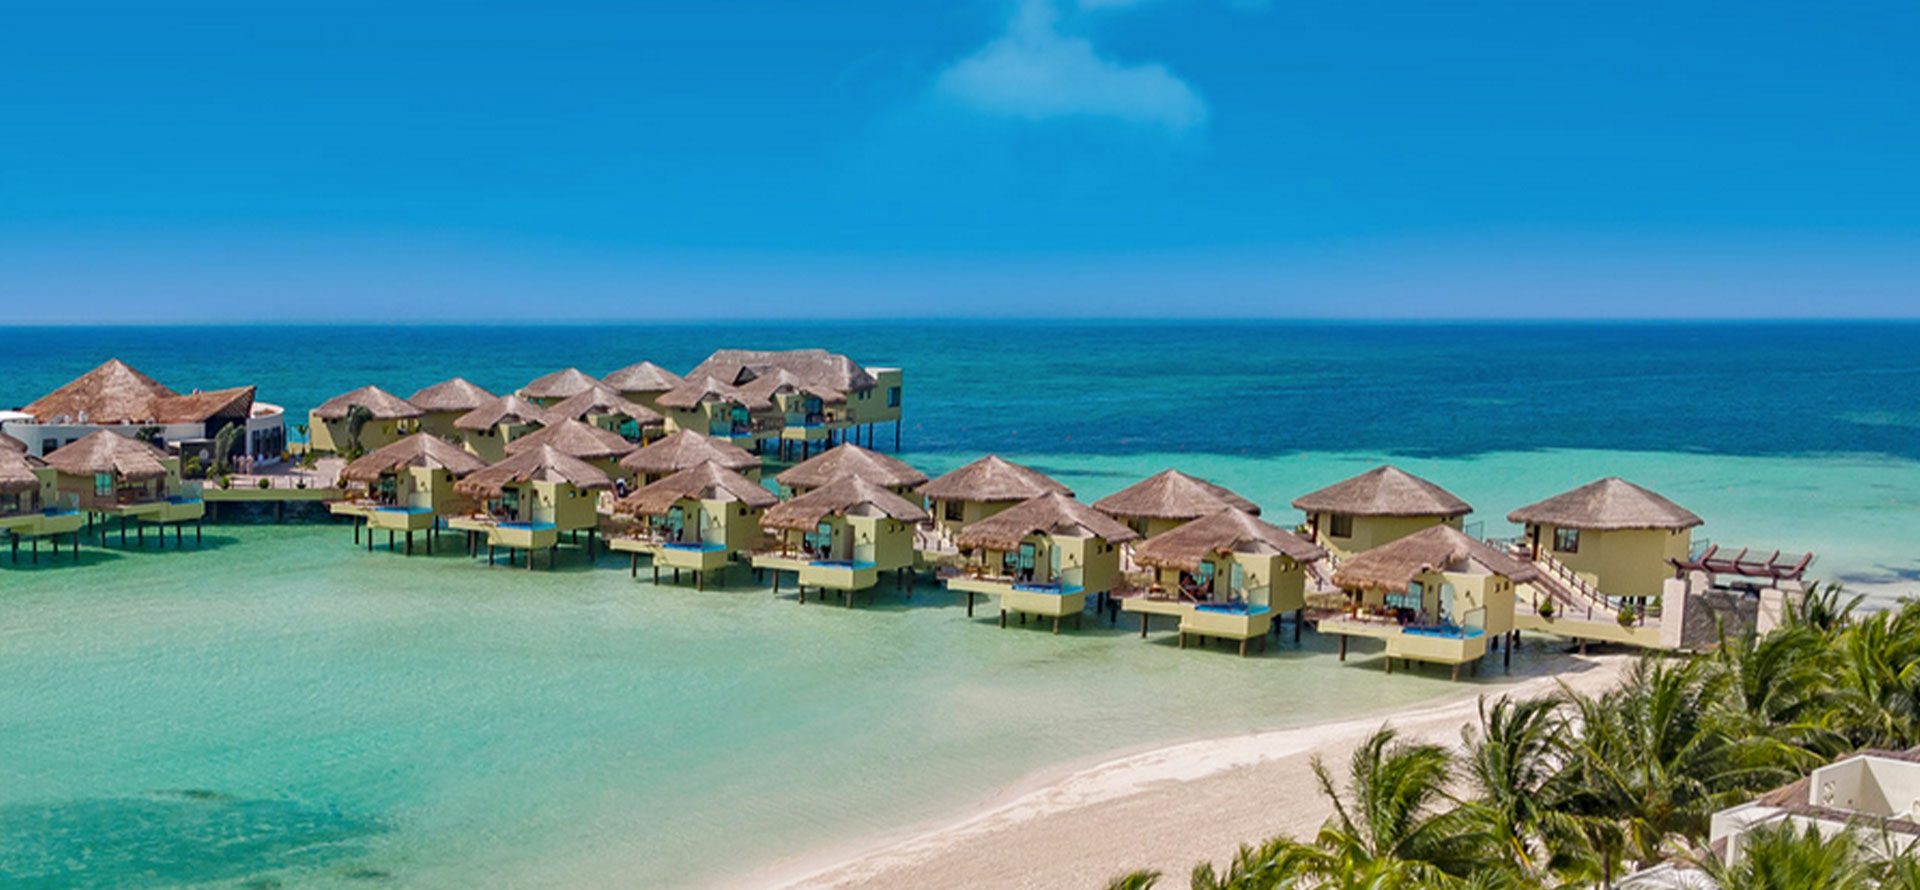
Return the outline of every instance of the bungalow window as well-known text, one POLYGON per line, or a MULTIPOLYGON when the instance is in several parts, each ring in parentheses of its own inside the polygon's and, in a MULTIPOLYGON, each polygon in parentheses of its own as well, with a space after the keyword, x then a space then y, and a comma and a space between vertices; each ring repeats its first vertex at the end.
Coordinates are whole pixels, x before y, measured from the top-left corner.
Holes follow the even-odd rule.
POLYGON ((1553 542, 1553 549, 1558 552, 1569 553, 1578 553, 1580 541, 1580 533, 1579 529, 1555 528, 1553 542))
POLYGON ((962 521, 964 513, 963 508, 963 503, 959 501, 944 501, 943 514, 945 519, 949 521, 962 521))
POLYGON ((1329 535, 1338 538, 1350 538, 1353 534, 1353 516, 1345 514, 1329 514, 1329 535))
POLYGON ((901 404, 901 387, 891 387, 888 392, 888 407, 899 407, 901 404))
POLYGON ((112 494, 114 490, 113 478, 111 474, 107 473, 96 473, 94 476, 94 486, 96 496, 107 496, 112 494))

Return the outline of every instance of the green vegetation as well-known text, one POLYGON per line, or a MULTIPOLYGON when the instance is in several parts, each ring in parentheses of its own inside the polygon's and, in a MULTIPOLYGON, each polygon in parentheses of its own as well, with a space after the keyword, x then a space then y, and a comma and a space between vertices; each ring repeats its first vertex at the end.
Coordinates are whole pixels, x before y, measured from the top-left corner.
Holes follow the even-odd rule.
MULTIPOLYGON (((1920 858, 1869 856, 1864 838, 1846 834, 1831 839, 1790 829, 1754 832, 1739 865, 1727 867, 1705 850, 1710 816, 1862 747, 1905 748, 1920 745, 1920 601, 1885 612, 1861 613, 1837 585, 1815 586, 1779 628, 1763 637, 1729 638, 1711 654, 1691 658, 1647 656, 1616 687, 1593 697, 1566 689, 1544 698, 1482 700, 1478 721, 1463 730, 1461 750, 1409 742, 1384 728, 1354 751, 1343 786, 1317 758, 1313 769, 1334 812, 1313 839, 1276 838, 1241 848, 1222 870, 1203 862, 1189 876, 1193 890, 1467 890, 1609 887, 1622 875, 1668 859, 1697 864, 1726 889, 1823 887, 1920 889, 1920 858)), ((1106 886, 1136 890, 1163 886, 1158 872, 1136 872, 1106 886)))
POLYGON ((344 421, 345 433, 347 441, 345 451, 342 456, 350 460, 356 459, 367 452, 362 443, 362 433, 366 425, 374 419, 372 411, 366 407, 358 404, 348 406, 344 421))

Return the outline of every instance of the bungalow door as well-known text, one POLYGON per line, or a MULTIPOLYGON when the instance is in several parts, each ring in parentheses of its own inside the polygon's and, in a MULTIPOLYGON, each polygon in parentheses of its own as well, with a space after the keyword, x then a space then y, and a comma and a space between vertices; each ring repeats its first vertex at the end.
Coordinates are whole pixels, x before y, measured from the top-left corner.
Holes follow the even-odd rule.
POLYGON ((1022 581, 1033 581, 1036 564, 1036 549, 1034 544, 1030 542, 1024 542, 1019 545, 1015 577, 1022 581))
POLYGON ((685 529, 686 517, 682 507, 675 505, 667 511, 663 529, 666 540, 670 542, 682 542, 685 538, 685 529))

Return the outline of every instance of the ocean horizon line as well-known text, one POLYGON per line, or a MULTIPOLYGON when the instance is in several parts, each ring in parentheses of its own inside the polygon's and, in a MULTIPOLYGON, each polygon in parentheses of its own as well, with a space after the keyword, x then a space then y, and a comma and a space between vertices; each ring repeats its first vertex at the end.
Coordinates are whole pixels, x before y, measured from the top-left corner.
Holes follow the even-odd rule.
MULTIPOLYGON (((1120 328, 1154 326, 1203 327, 1304 325, 1328 327, 1638 327, 1842 327, 1864 325, 1920 325, 1920 315, 1872 317, 1566 317, 1544 316, 1407 317, 1267 316, 1231 317, 1130 316, 1124 317, 1062 316, 1020 319, 1022 325, 1120 328)), ((752 327, 777 326, 850 327, 927 324, 1000 325, 1007 319, 990 316, 946 316, 768 317, 713 316, 707 317, 572 319, 466 319, 455 321, 408 319, 373 321, 345 321, 318 319, 132 320, 103 323, 97 320, 0 322, 2 331, 94 329, 209 329, 257 327, 345 329, 354 328, 494 328, 523 327, 556 328, 619 327, 752 327)))

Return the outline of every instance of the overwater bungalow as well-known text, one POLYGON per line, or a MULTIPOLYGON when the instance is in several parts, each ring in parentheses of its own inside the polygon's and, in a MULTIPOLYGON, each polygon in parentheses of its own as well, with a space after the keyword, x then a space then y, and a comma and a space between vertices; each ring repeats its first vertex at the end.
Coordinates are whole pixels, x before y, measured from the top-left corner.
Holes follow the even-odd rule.
POLYGON ((164 526, 173 526, 178 544, 184 523, 195 522, 197 542, 205 509, 197 484, 183 484, 180 475, 180 459, 137 439, 104 430, 91 434, 44 457, 46 465, 54 471, 55 496, 98 519, 102 546, 106 543, 107 517, 118 517, 121 543, 125 544, 128 525, 134 526, 139 543, 144 543, 144 527, 150 524, 163 526, 161 541, 164 545, 164 526))
POLYGON ((740 387, 777 369, 787 371, 809 386, 846 396, 832 427, 859 443, 863 432, 866 446, 873 447, 875 427, 891 422, 894 426, 894 448, 899 449, 902 402, 902 373, 898 367, 865 367, 847 356, 816 349, 770 351, 726 349, 716 351, 685 376, 690 380, 708 376, 740 387))
POLYGON ((1515 625, 1516 585, 1531 581, 1538 575, 1534 567, 1447 525, 1432 526, 1346 559, 1333 573, 1334 582, 1347 593, 1348 603, 1341 615, 1320 619, 1317 631, 1340 636, 1340 659, 1346 660, 1349 636, 1383 639, 1389 673, 1396 658, 1450 665, 1457 680, 1461 664, 1478 664, 1504 635, 1508 638, 1509 659, 1515 625))
POLYGON ((966 593, 968 614, 972 616, 975 594, 999 597, 1000 623, 1004 628, 1008 613, 1051 619, 1053 632, 1058 633, 1061 618, 1082 615, 1088 594, 1102 595, 1112 590, 1121 575, 1119 546, 1140 537, 1133 529, 1105 513, 1059 492, 1048 492, 964 528, 955 539, 967 562, 964 568, 944 581, 949 590, 966 593))
POLYGON ((11 557, 17 563, 22 539, 30 541, 30 561, 38 562, 40 537, 52 538, 53 553, 57 558, 60 542, 59 535, 69 535, 76 559, 81 530, 86 518, 77 508, 77 498, 60 496, 55 485, 56 473, 41 460, 28 453, 26 443, 0 433, 0 530, 8 533, 11 557))
POLYGON ((656 584, 662 568, 671 569, 677 582, 682 570, 692 571, 697 589, 702 589, 708 577, 736 561, 739 553, 761 547, 766 536, 760 526, 763 511, 779 502, 775 495, 757 482, 710 460, 655 481, 620 499, 613 507, 614 514, 638 521, 625 534, 608 537, 609 548, 630 553, 630 571, 637 576, 638 555, 651 554, 656 584))
POLYGON ((1095 508, 1126 523, 1143 537, 1154 537, 1190 521, 1227 509, 1237 510, 1258 517, 1262 509, 1250 500, 1224 487, 1173 469, 1167 469, 1093 503, 1095 508))
POLYGON ((454 425, 459 418, 496 400, 498 396, 461 377, 456 377, 422 389, 409 396, 407 401, 422 411, 419 421, 419 430, 449 440, 463 440, 466 433, 454 425))
POLYGON ((1293 500, 1292 505, 1306 513, 1309 536, 1340 560, 1436 525, 1462 526, 1462 518, 1473 511, 1469 504, 1438 485, 1389 465, 1384 465, 1293 500))
POLYGON ((679 386, 685 382, 683 377, 649 361, 643 361, 615 371, 602 378, 602 383, 628 399, 658 411, 657 400, 659 396, 679 386))
POLYGON ((563 400, 547 409, 548 416, 556 420, 563 418, 584 422, 615 432, 631 442, 640 443, 663 436, 664 417, 652 408, 630 400, 611 388, 596 383, 594 387, 563 400))
POLYGON ((598 523, 597 494, 612 487, 612 479, 599 468, 550 446, 543 445, 526 449, 455 483, 455 492, 475 499, 478 509, 472 514, 449 519, 448 526, 468 533, 468 553, 477 554, 480 542, 485 541, 489 565, 494 561, 496 548, 507 549, 509 565, 516 551, 525 551, 528 569, 533 568, 533 553, 545 550, 551 567, 561 535, 587 531, 590 559, 598 523))
POLYGON ((1017 504, 1048 493, 1074 494, 1067 487, 1036 470, 990 455, 938 477, 920 486, 916 492, 927 500, 936 530, 950 547, 952 538, 969 525, 990 517, 1017 504))
POLYGON ((506 455, 511 456, 542 447, 552 447, 572 457, 589 462, 611 478, 624 477, 628 474, 618 462, 639 447, 617 433, 573 419, 555 418, 547 425, 536 431, 528 433, 505 445, 506 455))
POLYGON ((1305 565, 1325 557, 1325 550, 1302 537, 1238 510, 1225 510, 1192 521, 1134 546, 1134 561, 1154 572, 1151 582, 1122 599, 1122 610, 1141 614, 1141 635, 1146 637, 1149 615, 1169 615, 1179 618, 1180 645, 1184 648, 1188 635, 1236 640, 1245 656, 1248 642, 1272 630, 1275 612, 1294 612, 1296 640, 1304 609, 1305 565))
POLYGON ((1511 512, 1508 520, 1523 525, 1522 552, 1552 580, 1575 587, 1584 595, 1598 595, 1610 609, 1623 597, 1642 602, 1661 595, 1664 582, 1675 574, 1670 560, 1687 560, 1692 548, 1692 529, 1704 523, 1700 517, 1660 495, 1618 477, 1608 477, 1511 512))
POLYGON ((920 496, 912 490, 929 480, 925 474, 898 458, 881 454, 858 445, 844 443, 827 450, 778 474, 775 480, 795 497, 845 476, 856 476, 917 502, 920 496))
POLYGON ((549 407, 563 400, 587 391, 600 384, 599 380, 576 368, 569 367, 537 378, 518 390, 518 395, 543 407, 549 407))
POLYGON ((764 368, 740 385, 740 389, 757 400, 764 400, 770 404, 772 413, 781 423, 780 450, 783 457, 795 454, 804 458, 813 451, 831 444, 836 434, 849 428, 852 422, 847 409, 848 395, 830 386, 808 380, 797 373, 781 367, 764 368))
POLYGON ((688 430, 743 445, 759 451, 762 442, 779 439, 784 420, 774 416, 771 400, 747 392, 735 385, 710 377, 692 378, 656 399, 657 408, 665 416, 666 430, 671 431, 688 430))
POLYGON ((350 462, 339 475, 348 486, 348 498, 328 504, 332 514, 349 516, 355 523, 355 544, 359 543, 361 524, 366 526, 366 547, 372 550, 375 530, 387 530, 390 549, 396 533, 404 535, 405 553, 412 554, 415 531, 427 532, 426 547, 431 554, 440 517, 472 513, 472 500, 455 492, 456 481, 488 465, 474 453, 437 436, 422 431, 350 462))
POLYGON ((462 435, 462 445, 491 464, 505 458, 508 444, 544 426, 548 419, 546 410, 514 394, 501 396, 455 419, 452 426, 462 435))
POLYGON ((117 359, 107 362, 16 411, 0 412, 0 434, 10 435, 26 445, 28 454, 41 458, 94 432, 107 429, 125 436, 141 436, 159 446, 210 460, 214 440, 227 426, 239 426, 242 435, 235 443, 235 452, 261 464, 279 461, 287 445, 283 408, 256 399, 254 386, 178 393, 117 359))
POLYGON ((889 490, 860 478, 847 476, 767 510, 761 520, 762 527, 775 536, 774 549, 754 555, 751 563, 756 569, 773 571, 776 593, 782 572, 796 572, 800 602, 804 603, 807 588, 840 591, 850 608, 854 592, 876 586, 881 573, 896 572, 904 589, 905 575, 914 562, 914 528, 928 516, 920 506, 889 490))
POLYGON ((761 472, 761 459, 729 441, 713 438, 692 430, 680 430, 630 453, 621 459, 620 467, 643 485, 653 483, 675 473, 711 462, 758 482, 761 472))
POLYGON ((375 386, 370 385, 333 397, 310 411, 310 448, 315 451, 355 457, 395 442, 416 431, 424 412, 410 402, 375 386), (359 429, 356 442, 350 421, 351 409, 356 406, 365 408, 371 416, 359 429))

